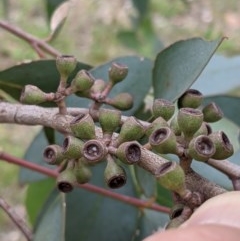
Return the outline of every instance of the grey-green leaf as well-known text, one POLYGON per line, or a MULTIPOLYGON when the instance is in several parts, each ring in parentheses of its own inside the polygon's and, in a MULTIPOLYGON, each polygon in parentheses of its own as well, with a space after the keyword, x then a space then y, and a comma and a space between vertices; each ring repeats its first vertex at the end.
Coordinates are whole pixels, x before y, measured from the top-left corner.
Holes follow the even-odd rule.
POLYGON ((60 193, 55 189, 51 194, 48 199, 43 208, 38 220, 37 224, 34 228, 34 237, 33 241, 41 241, 45 240, 58 241, 64 241, 65 239, 65 199, 64 194, 60 193))
POLYGON ((153 75, 154 97, 167 99, 171 101, 175 101, 179 97, 191 86, 201 73, 209 61, 216 50, 223 40, 223 38, 213 41, 209 42, 199 38, 194 38, 186 40, 182 41, 179 41, 170 46, 159 53, 156 58, 153 71, 153 75))

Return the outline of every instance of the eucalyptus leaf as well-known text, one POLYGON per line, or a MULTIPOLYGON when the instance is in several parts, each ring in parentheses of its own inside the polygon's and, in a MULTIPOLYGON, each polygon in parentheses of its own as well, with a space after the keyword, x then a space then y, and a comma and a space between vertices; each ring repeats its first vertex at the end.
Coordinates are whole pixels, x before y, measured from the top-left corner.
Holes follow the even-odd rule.
POLYGON ((199 38, 195 38, 186 40, 183 41, 179 41, 170 46, 159 53, 156 58, 153 71, 153 75, 154 97, 159 98, 167 99, 171 101, 175 101, 178 98, 194 83, 205 67, 209 61, 216 50, 223 40, 222 38, 214 41, 209 42, 199 38))
POLYGON ((38 216, 43 205, 51 192, 55 186, 55 180, 50 178, 35 182, 34 182, 28 185, 26 196, 26 200, 25 202, 29 220, 32 225, 34 224, 38 216))
POLYGON ((48 19, 50 20, 52 15, 58 6, 62 3, 68 0, 45 0, 45 3, 47 15, 48 19))
POLYGON ((57 35, 60 31, 62 27, 65 22, 68 15, 71 3, 70 1, 66 1, 62 3, 56 8, 51 17, 50 24, 51 34, 49 40, 51 40, 52 41, 57 35))
MULTIPOLYGON (((32 61, 28 63, 24 63, 20 64, 7 69, 0 72, 0 89, 6 92, 16 99, 19 99, 23 86, 30 84, 34 85, 46 92, 53 92, 57 89, 59 82, 59 73, 57 72, 55 60, 39 60, 37 61, 32 61)), ((78 62, 77 66, 72 74, 70 78, 76 74, 78 70, 83 69, 90 69, 92 66, 78 62)))
POLYGON ((200 91, 205 95, 212 95, 223 94, 230 91, 240 87, 240 83, 239 79, 240 75, 240 67, 239 69, 240 61, 240 57, 238 56, 232 57, 228 57, 217 55, 213 56, 211 60, 204 70, 192 87, 200 91))
POLYGON ((41 241, 45 240, 58 241, 63 241, 66 239, 64 238, 65 232, 65 199, 64 194, 60 193, 55 189, 50 195, 43 208, 40 214, 39 218, 35 227, 34 228, 34 236, 33 241, 41 241))

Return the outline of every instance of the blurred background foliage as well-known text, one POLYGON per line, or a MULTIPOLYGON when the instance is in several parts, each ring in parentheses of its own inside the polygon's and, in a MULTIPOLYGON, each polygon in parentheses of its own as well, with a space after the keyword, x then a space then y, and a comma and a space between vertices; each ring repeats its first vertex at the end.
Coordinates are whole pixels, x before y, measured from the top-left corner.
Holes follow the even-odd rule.
MULTIPOLYGON (((119 56, 136 54, 145 56, 154 59, 157 53, 164 47, 178 40, 198 36, 211 40, 223 36, 229 37, 218 49, 218 53, 229 56, 234 56, 240 54, 240 2, 236 0, 222 1, 204 0, 200 1, 194 0, 121 0, 112 1, 102 0, 74 0, 70 5, 67 16, 60 32, 52 39, 50 44, 61 52, 75 55, 81 62, 97 65, 119 56)), ((2 0, 0 4, 0 19, 8 21, 12 24, 41 39, 47 39, 51 34, 51 17, 54 11, 65 0, 36 0, 30 1, 2 0)), ((1 41, 0 50, 0 71, 22 62, 39 58, 27 43, 0 28, 0 37, 1 41)), ((2 162, 1 169, 0 195, 4 197, 22 216, 26 216, 23 204, 26 187, 17 184, 18 176, 18 167, 2 162)), ((39 129, 38 127, 22 127, 6 125, 0 125, 1 140, 0 145, 6 151, 19 157, 23 156, 25 150, 39 129)), ((0 240, 25 240, 4 213, 0 211, 0 240)), ((239 90, 234 90, 233 95, 239 95, 239 90)))

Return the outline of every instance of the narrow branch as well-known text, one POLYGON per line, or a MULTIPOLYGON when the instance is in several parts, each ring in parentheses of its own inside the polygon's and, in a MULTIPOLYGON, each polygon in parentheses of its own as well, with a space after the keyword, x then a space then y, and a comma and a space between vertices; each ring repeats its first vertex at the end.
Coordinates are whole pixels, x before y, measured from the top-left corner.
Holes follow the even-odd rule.
POLYGON ((46 43, 45 41, 41 40, 30 34, 25 32, 19 28, 8 23, 8 22, 1 20, 0 21, 0 27, 6 30, 16 36, 29 43, 41 57, 43 55, 42 51, 43 51, 49 54, 54 57, 61 55, 61 53, 46 43))
POLYGON ((28 241, 31 241, 32 239, 32 233, 22 218, 17 215, 16 213, 8 203, 2 198, 0 198, 0 206, 7 214, 13 222, 21 231, 24 235, 28 241))
MULTIPOLYGON (((161 212, 168 213, 169 213, 169 208, 159 205, 155 203, 151 203, 147 201, 140 200, 136 198, 117 193, 110 191, 106 189, 95 186, 91 184, 84 184, 80 185, 79 183, 78 187, 82 188, 91 192, 97 193, 104 196, 121 201, 128 204, 135 206, 139 208, 146 208, 161 212)), ((0 159, 4 160, 11 163, 19 165, 32 170, 43 174, 51 177, 56 178, 58 174, 56 170, 52 170, 41 166, 16 157, 10 155, 6 153, 2 152, 1 154, 0 152, 0 159)))
POLYGON ((210 159, 205 163, 211 166, 220 171, 226 175, 231 179, 240 179, 240 166, 237 165, 227 160, 220 160, 210 159))

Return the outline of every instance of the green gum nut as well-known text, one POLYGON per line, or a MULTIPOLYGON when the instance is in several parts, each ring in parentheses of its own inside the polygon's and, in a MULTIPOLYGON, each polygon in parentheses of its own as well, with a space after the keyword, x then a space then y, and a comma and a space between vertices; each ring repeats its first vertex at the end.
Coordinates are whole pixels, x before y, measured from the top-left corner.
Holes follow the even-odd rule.
POLYGON ((118 84, 116 83, 120 82, 125 79, 128 73, 128 67, 126 65, 118 63, 112 63, 111 67, 110 67, 108 72, 109 76, 110 83, 111 81, 113 85, 118 84))
POLYGON ((154 131, 160 128, 165 127, 169 127, 169 126, 166 120, 161 117, 156 118, 151 124, 150 124, 146 130, 145 134, 149 137, 154 131))
POLYGON ((119 165, 112 159, 108 159, 106 169, 105 167, 104 175, 104 179, 107 186, 112 189, 116 189, 121 187, 125 185, 127 180, 126 172, 125 171, 123 167, 119 165))
POLYGON ((52 165, 57 165, 61 163, 62 163, 62 161, 66 159, 65 155, 63 154, 63 150, 61 146, 54 144, 46 147, 43 153, 44 160, 49 164, 52 165))
POLYGON ((162 164, 157 171, 156 170, 155 176, 160 184, 161 185, 167 189, 174 192, 179 194, 181 197, 186 195, 185 176, 183 169, 175 162, 167 162, 163 164, 162 164))
POLYGON ((195 137, 201 135, 209 135, 211 132, 211 127, 205 122, 203 122, 199 129, 196 131, 193 137, 195 137))
POLYGON ((216 151, 216 149, 213 142, 209 137, 204 135, 200 135, 192 139, 189 144, 188 149, 188 155, 189 155, 194 159, 198 161, 202 161, 204 162, 206 161, 213 156, 216 151))
POLYGON ((86 165, 82 163, 81 164, 81 160, 79 160, 74 167, 74 172, 77 182, 77 183, 81 184, 88 183, 90 180, 92 176, 92 173, 89 167, 86 165))
POLYGON ((95 131, 95 126, 94 122, 92 118, 89 114, 81 114, 72 119, 72 120, 70 123, 70 128, 74 136, 84 140, 90 139, 94 139, 96 138, 95 131))
POLYGON ((163 99, 155 99, 153 103, 152 110, 153 115, 155 118, 160 117, 161 117, 167 121, 172 117, 175 111, 175 107, 173 103, 167 100, 163 99))
POLYGON ((30 104, 34 105, 39 104, 44 102, 53 100, 54 99, 54 95, 53 93, 49 93, 49 94, 44 92, 36 86, 32 85, 26 85, 22 90, 20 100, 20 102, 26 104, 30 104))
POLYGON ((90 140, 86 142, 85 143, 83 147, 83 155, 86 160, 89 164, 92 164, 100 162, 106 157, 107 153, 107 149, 105 145, 102 141, 98 140, 90 140))
POLYGON ((210 134, 209 137, 213 142, 216 149, 216 151, 214 155, 212 157, 213 159, 222 160, 228 158, 233 155, 234 151, 233 146, 230 141, 226 134, 222 131, 218 131, 210 134))
POLYGON ((58 56, 56 59, 56 66, 59 73, 61 77, 61 81, 62 81, 66 82, 69 75, 73 72, 76 67, 77 63, 77 61, 75 57, 70 55, 61 55, 63 56, 58 56))
POLYGON ((119 134, 116 141, 118 145, 124 142, 136 140, 140 139, 145 133, 145 129, 144 127, 135 117, 131 116, 126 119, 122 126, 119 134))
POLYGON ((103 133, 107 133, 111 134, 120 126, 121 122, 121 112, 116 110, 104 109, 100 109, 99 112, 99 122, 101 126, 103 133))
POLYGON ((141 147, 138 142, 134 141, 130 142, 125 142, 120 145, 117 149, 116 154, 119 160, 126 164, 127 164, 131 165, 136 163, 140 161, 141 155, 141 147))
POLYGON ((84 70, 80 70, 76 75, 74 79, 73 79, 71 83, 71 87, 74 93, 75 92, 82 92, 88 90, 93 86, 94 82, 94 78, 88 71, 84 70))
POLYGON ((63 171, 59 173, 57 178, 56 180, 58 189, 62 192, 67 193, 72 191, 77 182, 77 181, 73 168, 69 168, 69 167, 63 171))
POLYGON ((216 105, 217 104, 213 102, 209 104, 204 107, 202 111, 204 116, 204 121, 208 122, 210 123, 219 121, 223 117, 223 113, 220 108, 216 105))
POLYGON ((84 142, 81 140, 75 137, 71 136, 68 136, 64 139, 63 144, 63 152, 65 156, 69 159, 73 158, 76 159, 80 158, 81 157, 83 152, 83 148, 84 142))
POLYGON ((107 104, 111 105, 111 106, 115 107, 115 108, 123 111, 131 109, 133 106, 133 99, 132 95, 131 95, 128 93, 121 93, 117 95, 110 99, 109 98, 107 104))
POLYGON ((202 103, 203 99, 203 97, 202 93, 197 90, 193 89, 188 89, 178 100, 178 108, 186 108, 184 107, 194 108, 194 109, 199 107, 202 103))
POLYGON ((185 137, 190 138, 191 138, 200 127, 202 125, 203 119, 203 114, 200 110, 191 108, 181 108, 178 113, 177 117, 178 123, 178 125, 180 129, 183 133, 185 137))
POLYGON ((152 148, 159 153, 164 154, 172 153, 175 154, 177 153, 177 143, 175 134, 172 131, 169 127, 163 127, 156 130, 151 134, 149 138, 149 142, 152 148))

